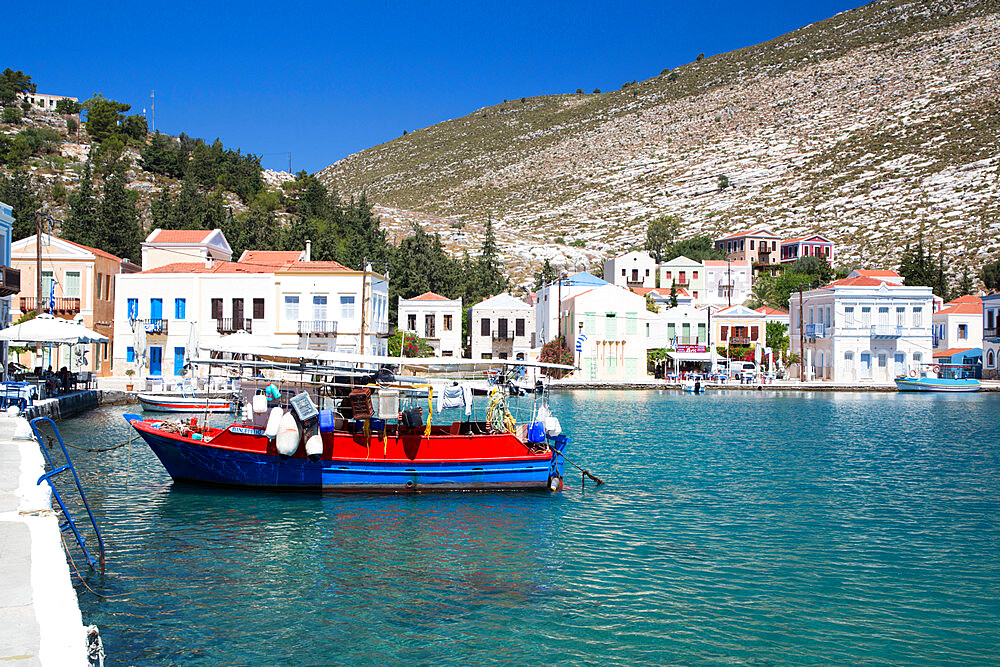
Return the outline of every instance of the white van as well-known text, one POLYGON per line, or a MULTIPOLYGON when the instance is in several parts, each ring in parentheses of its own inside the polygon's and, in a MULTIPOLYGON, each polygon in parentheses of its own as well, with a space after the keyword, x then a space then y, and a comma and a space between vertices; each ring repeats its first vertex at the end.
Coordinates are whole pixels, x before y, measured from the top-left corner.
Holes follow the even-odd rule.
POLYGON ((728 368, 728 373, 731 377, 736 378, 742 377, 745 378, 751 378, 755 376, 757 372, 757 367, 754 362, 744 361, 730 361, 728 368))

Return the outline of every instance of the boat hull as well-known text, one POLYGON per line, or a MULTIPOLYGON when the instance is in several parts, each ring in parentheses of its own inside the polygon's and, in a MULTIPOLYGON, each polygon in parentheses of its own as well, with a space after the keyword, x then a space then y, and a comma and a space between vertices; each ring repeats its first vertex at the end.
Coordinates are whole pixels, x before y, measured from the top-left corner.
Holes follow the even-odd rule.
MULTIPOLYGON (((320 460, 313 461, 303 455, 301 447, 293 457, 282 457, 272 450, 274 446, 257 428, 231 427, 215 437, 221 444, 197 440, 177 434, 160 431, 153 422, 142 421, 135 415, 126 415, 128 419, 174 479, 209 484, 281 490, 311 490, 341 492, 374 492, 413 493, 429 491, 514 490, 544 490, 561 486, 563 458, 551 450, 537 454, 520 444, 523 455, 462 458, 432 458, 420 454, 420 450, 445 452, 454 451, 456 443, 448 443, 449 436, 414 437, 414 442, 405 443, 406 438, 391 437, 384 443, 373 435, 364 450, 368 458, 362 459, 351 456, 337 457, 334 452, 357 447, 359 434, 324 434, 324 454, 320 460), (419 453, 411 459, 396 456, 407 447, 419 453)), ((481 438, 502 436, 471 436, 472 443, 481 438)), ((500 449, 509 449, 509 442, 500 449)), ((515 438, 504 433, 503 438, 515 438)))
POLYGON ((234 411, 235 403, 230 397, 211 397, 183 395, 157 394, 139 394, 138 398, 144 412, 185 413, 222 413, 234 411))
POLYGON ((895 380, 898 391, 915 392, 967 393, 979 391, 981 386, 978 380, 972 379, 899 378, 895 380))

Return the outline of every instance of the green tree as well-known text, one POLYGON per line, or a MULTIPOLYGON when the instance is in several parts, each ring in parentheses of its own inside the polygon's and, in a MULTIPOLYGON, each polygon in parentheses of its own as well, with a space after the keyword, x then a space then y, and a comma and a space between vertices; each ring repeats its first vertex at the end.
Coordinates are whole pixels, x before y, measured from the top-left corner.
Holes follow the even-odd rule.
POLYGON ((780 322, 774 321, 766 322, 766 333, 765 337, 766 345, 772 349, 774 353, 784 360, 786 352, 789 348, 788 326, 780 322))
POLYGON ((35 233, 36 229, 36 223, 35 214, 41 210, 41 203, 37 195, 37 188, 32 178, 25 169, 15 169, 8 178, 0 176, 0 200, 12 207, 12 214, 15 220, 13 230, 13 240, 19 240, 35 233))
POLYGON ((281 241, 281 232, 275 213, 259 206, 254 205, 247 211, 234 216, 225 222, 222 229, 233 251, 233 258, 239 258, 245 250, 265 250, 278 248, 281 241))
POLYGON ((542 266, 534 275, 534 287, 533 289, 537 291, 546 285, 550 284, 558 278, 558 274, 554 268, 553 268, 549 259, 545 259, 542 266))
POLYGON ((76 118, 67 118, 67 133, 69 134, 78 135, 79 123, 76 118))
POLYGON ((30 75, 26 75, 21 70, 15 71, 7 67, 0 75, 0 104, 7 105, 14 104, 18 93, 34 93, 38 90, 36 84, 32 83, 30 75))
POLYGON ((134 114, 123 118, 121 122, 120 131, 123 135, 137 142, 144 141, 148 132, 148 127, 146 118, 140 114, 134 114))
POLYGON ((676 281, 672 281, 671 285, 670 296, 670 307, 675 309, 678 305, 678 295, 677 290, 676 281))
POLYGON ((56 113, 64 115, 78 114, 82 109, 82 105, 74 100, 68 98, 64 98, 57 101, 55 107, 56 113))
POLYGON ((427 340, 418 336, 411 332, 398 330, 387 340, 388 352, 389 356, 399 356, 401 344, 402 346, 402 356, 405 358, 426 357, 433 356, 434 352, 433 348, 427 340))
POLYGON ((502 269, 491 216, 488 216, 484 232, 483 242, 477 264, 478 290, 473 290, 473 294, 480 297, 489 297, 508 290, 509 281, 502 269))
POLYGON ((130 105, 106 99, 102 95, 98 94, 83 104, 87 111, 87 121, 86 126, 87 132, 94 141, 101 142, 118 132, 118 128, 122 118, 122 114, 130 109, 130 105))
POLYGON ((680 230, 680 220, 675 216, 661 215, 648 222, 644 249, 653 256, 657 263, 661 262, 680 230))
MULTIPOLYGON (((544 344, 541 349, 539 355, 539 361, 546 363, 573 365, 574 361, 573 352, 568 348, 564 337, 559 336, 544 344)), ((552 376, 557 378, 561 377, 567 373, 567 371, 559 370, 550 370, 546 372, 552 376)))
POLYGON ((93 185, 91 164, 88 160, 85 164, 83 177, 77 190, 68 197, 69 213, 62 225, 61 236, 70 241, 94 247, 95 243, 92 237, 101 222, 97 198, 93 185))
POLYGON ((136 197, 126 189, 123 171, 121 166, 104 181, 104 193, 99 206, 100 224, 90 233, 94 246, 123 258, 138 261, 143 233, 136 211, 136 197))
POLYGON ((725 253, 715 247, 713 239, 708 236, 696 236, 673 243, 661 261, 666 261, 683 256, 695 261, 712 260, 721 260, 726 258, 725 253))
POLYGON ((1000 291, 1000 259, 999 259, 985 265, 981 272, 981 278, 986 288, 990 292, 995 292, 1000 291))
POLYGON ((21 110, 14 106, 8 106, 3 109, 2 119, 4 123, 11 124, 17 124, 21 122, 23 114, 21 110))
POLYGON ((969 271, 968 267, 964 267, 961 278, 955 288, 951 293, 950 300, 954 300, 960 297, 973 294, 975 288, 972 276, 969 271))
POLYGON ((823 258, 814 256, 804 256, 799 258, 789 267, 792 272, 802 274, 813 276, 813 280, 810 283, 810 287, 817 287, 829 283, 834 274, 833 270, 828 261, 823 258))

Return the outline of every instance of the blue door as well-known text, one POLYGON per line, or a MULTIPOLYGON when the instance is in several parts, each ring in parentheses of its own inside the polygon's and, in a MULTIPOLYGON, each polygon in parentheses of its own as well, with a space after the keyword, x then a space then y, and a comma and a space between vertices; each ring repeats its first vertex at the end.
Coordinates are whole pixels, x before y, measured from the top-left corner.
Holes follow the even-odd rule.
POLYGON ((163 319, 163 302, 162 298, 154 298, 150 300, 150 319, 155 320, 159 320, 163 319))
POLYGON ((149 360, 150 376, 162 376, 162 348, 154 346, 149 348, 149 360))
POLYGON ((184 365, 185 351, 185 347, 174 347, 174 370, 173 372, 175 376, 180 375, 184 365))

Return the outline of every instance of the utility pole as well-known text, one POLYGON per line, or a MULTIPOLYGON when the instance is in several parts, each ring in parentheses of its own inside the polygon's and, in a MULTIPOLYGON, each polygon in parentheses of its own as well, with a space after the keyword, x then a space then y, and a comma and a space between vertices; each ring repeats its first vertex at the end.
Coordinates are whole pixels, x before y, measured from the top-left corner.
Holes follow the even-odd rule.
POLYGON ((151 101, 150 124, 150 131, 151 133, 155 132, 155 90, 151 90, 151 101))
POLYGON ((42 282, 41 237, 41 211, 36 212, 36 293, 36 314, 40 314, 43 312, 42 299, 42 282))
POLYGON ((731 307, 732 305, 732 292, 733 286, 731 274, 731 262, 727 257, 728 290, 727 288, 728 302, 728 306, 731 307))
POLYGON ((289 174, 292 174, 292 153, 290 150, 288 153, 288 170, 289 174))

